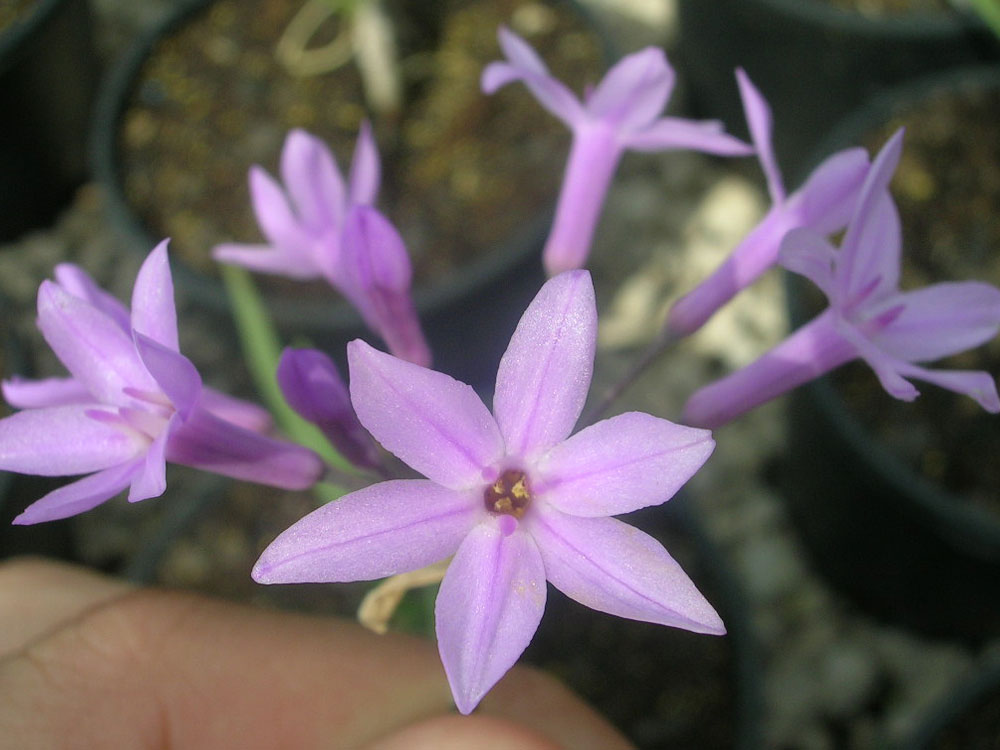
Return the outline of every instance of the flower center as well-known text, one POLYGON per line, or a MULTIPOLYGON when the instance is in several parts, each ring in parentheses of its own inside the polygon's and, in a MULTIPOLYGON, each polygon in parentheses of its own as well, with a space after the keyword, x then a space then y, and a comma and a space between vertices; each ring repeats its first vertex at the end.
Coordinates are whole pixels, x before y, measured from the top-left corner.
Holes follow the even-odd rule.
POLYGON ((526 475, 522 470, 508 469, 502 473, 498 479, 486 488, 484 495, 484 500, 487 510, 493 513, 509 515, 519 519, 523 516, 531 500, 531 495, 526 475))

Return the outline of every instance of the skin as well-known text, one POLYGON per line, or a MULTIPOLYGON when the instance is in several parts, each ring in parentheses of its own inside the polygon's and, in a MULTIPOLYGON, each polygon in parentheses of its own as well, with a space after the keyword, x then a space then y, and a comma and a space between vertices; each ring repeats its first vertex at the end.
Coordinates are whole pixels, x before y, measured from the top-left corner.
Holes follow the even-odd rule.
POLYGON ((462 718, 455 711, 434 644, 400 635, 376 636, 351 622, 264 611, 186 593, 142 589, 75 567, 36 558, 0 563, 0 723, 3 747, 62 748, 122 747, 139 748, 368 748, 372 750, 444 750, 473 747, 486 749, 626 748, 630 745, 594 711, 551 678, 530 668, 516 667, 491 692, 474 715, 462 718))

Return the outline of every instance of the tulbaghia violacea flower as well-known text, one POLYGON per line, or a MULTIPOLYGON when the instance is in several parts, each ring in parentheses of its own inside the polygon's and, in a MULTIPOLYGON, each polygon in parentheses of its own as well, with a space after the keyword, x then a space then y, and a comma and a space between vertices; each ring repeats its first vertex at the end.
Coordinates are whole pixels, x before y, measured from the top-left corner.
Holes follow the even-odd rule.
POLYGON ((384 339, 395 355, 427 366, 431 356, 419 326, 410 293, 412 267, 402 241, 386 219, 372 208, 380 184, 380 160, 370 127, 364 122, 360 129, 347 186, 331 152, 321 140, 300 129, 289 131, 281 155, 280 168, 284 189, 259 166, 251 167, 249 181, 253 209, 267 245, 223 244, 213 249, 213 257, 221 262, 243 266, 251 270, 303 280, 324 279, 358 309, 368 326, 384 339), (367 234, 357 228, 378 224, 375 230, 367 234))
POLYGON ((60 266, 56 282, 43 281, 38 294, 38 324, 48 344, 72 375, 68 378, 4 382, 5 399, 24 410, 0 420, 0 470, 48 476, 90 475, 55 490, 28 507, 14 522, 25 524, 62 518, 89 510, 129 487, 130 502, 158 496, 165 490, 165 463, 169 461, 277 487, 301 489, 314 485, 324 470, 320 458, 305 448, 261 435, 268 421, 259 408, 206 389, 192 363, 179 352, 172 283, 165 240, 150 253, 138 274, 133 291, 131 312, 96 286, 84 272, 74 266, 60 266))
POLYGON ((835 153, 817 166, 801 186, 790 195, 786 195, 782 178, 772 146, 772 116, 767 103, 742 70, 738 69, 736 75, 750 133, 767 182, 772 205, 766 215, 712 274, 673 305, 668 316, 667 329, 676 336, 687 336, 699 328, 720 308, 777 262, 782 239, 791 230, 804 227, 823 235, 842 230, 849 220, 868 167, 868 155, 863 148, 851 148, 835 153))
POLYGON ((459 710, 467 714, 516 661, 538 628, 546 597, 546 581, 586 606, 620 616, 714 634, 725 632, 718 615, 663 547, 654 538, 610 516, 665 502, 705 461, 715 446, 709 431, 680 426, 643 413, 624 413, 569 435, 582 410, 592 375, 597 319, 592 283, 587 271, 573 271, 548 280, 523 316, 498 369, 493 415, 470 387, 440 373, 405 362, 356 341, 348 346, 351 397, 360 421, 384 447, 428 479, 393 480, 370 486, 312 512, 278 537, 263 553, 252 574, 259 583, 338 582, 376 579, 421 568, 454 555, 436 598, 436 624, 440 654, 459 710))
POLYGON ((348 390, 334 362, 325 354, 319 350, 287 348, 281 355, 276 374, 277 381, 288 404, 303 418, 317 425, 328 439, 346 459, 359 466, 372 468, 379 464, 378 450, 371 436, 360 424, 352 406, 348 390))
POLYGON ((908 378, 922 380, 974 398, 987 411, 1000 413, 1000 401, 993 378, 984 371, 933 371, 915 364, 939 359, 979 345, 994 337, 1000 329, 1000 289, 980 281, 940 283, 915 291, 899 291, 901 237, 898 213, 886 190, 901 153, 902 131, 898 131, 885 145, 870 169, 838 252, 823 237, 805 228, 789 233, 781 246, 781 264, 813 281, 829 297, 829 308, 752 364, 694 393, 684 410, 690 423, 713 427, 725 423, 749 409, 853 359, 862 357, 872 368, 891 396, 910 402, 919 394, 908 378))
POLYGON ((490 93, 513 81, 521 80, 542 106, 566 124, 572 130, 573 140, 552 228, 544 250, 544 265, 550 275, 584 266, 588 255, 594 230, 611 180, 621 157, 626 149, 648 152, 684 148, 722 155, 746 155, 753 152, 750 146, 723 132, 722 123, 715 121, 697 121, 660 116, 672 92, 675 76, 661 49, 650 47, 625 57, 610 69, 601 82, 582 102, 558 80, 552 76, 539 56, 524 40, 502 26, 497 36, 507 61, 490 63, 483 71, 481 84, 484 91, 490 93))

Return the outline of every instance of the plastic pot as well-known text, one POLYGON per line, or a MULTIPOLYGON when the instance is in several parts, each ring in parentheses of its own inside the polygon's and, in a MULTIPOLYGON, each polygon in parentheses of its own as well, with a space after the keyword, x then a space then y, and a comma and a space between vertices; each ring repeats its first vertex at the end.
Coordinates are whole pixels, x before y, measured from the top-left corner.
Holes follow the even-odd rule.
MULTIPOLYGON (((905 443, 925 434, 943 447, 945 467, 955 466, 983 440, 987 446, 1000 432, 1000 424, 970 403, 968 415, 958 413, 967 397, 951 396, 929 384, 917 384, 922 394, 914 404, 898 403, 880 390, 875 374, 864 372, 873 390, 871 401, 894 420, 896 441, 886 443, 885 419, 876 426, 858 405, 868 390, 847 396, 836 379, 846 377, 846 370, 798 389, 789 403, 790 431, 786 498, 792 516, 815 566, 832 585, 872 614, 930 635, 956 636, 977 642, 1000 634, 1000 599, 993 595, 1000 580, 1000 511, 970 501, 972 489, 958 491, 918 470, 916 462, 902 459, 905 443), (950 434, 958 428, 965 437, 946 440, 933 436, 950 434)), ((836 129, 819 153, 827 153, 905 123, 908 111, 930 123, 935 119, 921 108, 923 102, 945 101, 950 97, 978 97, 982 90, 1000 91, 1000 69, 966 70, 923 80, 884 95, 836 129)), ((928 220, 927 212, 946 211, 944 222, 963 240, 959 249, 931 247, 923 255, 945 261, 954 253, 976 260, 996 257, 989 236, 997 228, 992 214, 970 211, 962 220, 973 222, 972 227, 956 227, 946 199, 915 204, 893 183, 902 214, 904 231, 903 272, 924 257, 915 251, 936 236, 930 231, 907 239, 907 224, 928 220)), ((791 318, 797 325, 813 315, 803 302, 808 283, 796 278, 790 286, 791 318)), ((960 154, 948 150, 953 174, 982 175, 983 164, 962 164, 960 154)), ((995 370, 995 360, 944 363, 942 367, 995 370)), ((975 492, 995 498, 1000 488, 985 486, 975 492)), ((975 476, 985 476, 990 462, 976 462, 975 476)), ((905 140, 903 159, 897 178, 909 170, 905 140)), ((1000 122, 991 112, 985 112, 974 121, 1000 122)), ((950 469, 943 474, 953 483, 955 475, 950 469)), ((919 126, 916 122, 907 135, 913 135, 919 126)), ((938 277, 932 281, 964 280, 938 277)), ((990 140, 977 132, 977 141, 990 140)), ((973 118, 964 116, 971 130, 973 118)))
MULTIPOLYGON (((489 251, 478 254, 472 262, 433 282, 415 286, 415 298, 421 320, 435 356, 434 366, 480 388, 490 388, 497 362, 521 313, 544 279, 539 258, 555 200, 555 195, 533 207, 530 214, 489 251)), ((208 0, 193 0, 138 42, 104 82, 92 131, 92 157, 96 175, 106 191, 111 219, 131 246, 144 253, 157 241, 131 201, 122 180, 122 122, 142 69, 163 41, 187 24, 197 21, 214 4, 208 0)), ((286 286, 282 289, 264 288, 265 301, 281 332, 288 338, 305 338, 341 358, 345 342, 360 335, 370 338, 356 314, 335 294, 301 293, 302 287, 286 286)), ((197 306, 217 313, 220 326, 229 328, 227 298, 217 278, 182 262, 174 253, 173 266, 178 292, 197 306)), ((416 241, 394 213, 392 188, 384 188, 379 206, 399 227, 411 249, 416 241)), ((425 235, 428 248, 434 240, 434 227, 422 227, 413 233, 425 235)), ((240 172, 242 178, 253 159, 245 156, 240 172)), ((383 149, 383 167, 392 170, 392 161, 383 149)), ((602 35, 597 35, 601 48, 607 56, 607 43, 602 35)), ((278 147, 268 154, 276 164, 278 147)), ((343 166, 348 153, 336 153, 343 166)), ((379 120, 374 118, 376 133, 380 130, 379 120)))
POLYGON ((0 110, 4 115, 0 120, 0 241, 12 239, 25 231, 48 224, 86 175, 86 136, 92 102, 99 74, 99 65, 92 46, 90 12, 86 0, 38 0, 24 12, 26 16, 0 32, 0 110))
POLYGON ((956 687, 943 699, 929 709, 926 720, 903 747, 907 750, 988 750, 996 747, 1000 732, 1000 662, 994 659, 956 687))
POLYGON ((780 161, 789 172, 796 172, 832 125, 877 92, 920 76, 959 65, 995 60, 1000 56, 1000 46, 987 27, 974 17, 954 11, 934 13, 903 13, 874 18, 839 8, 826 0, 680 0, 680 51, 694 106, 700 115, 723 118, 732 132, 745 131, 743 113, 734 78, 734 67, 742 66, 772 104, 775 122, 775 146, 780 161))

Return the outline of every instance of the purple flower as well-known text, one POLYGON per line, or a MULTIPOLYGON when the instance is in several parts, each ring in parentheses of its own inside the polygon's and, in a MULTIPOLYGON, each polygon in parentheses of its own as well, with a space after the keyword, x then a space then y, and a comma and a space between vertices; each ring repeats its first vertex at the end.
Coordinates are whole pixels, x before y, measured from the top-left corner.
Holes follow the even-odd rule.
POLYGON ((139 271, 133 291, 131 314, 78 268, 66 265, 57 268, 57 282, 43 281, 38 293, 38 325, 48 343, 73 377, 4 382, 4 395, 10 403, 25 410, 0 420, 0 470, 49 476, 90 474, 56 490, 29 506, 14 522, 27 524, 67 517, 91 509, 128 487, 130 502, 158 496, 165 490, 165 463, 169 461, 278 487, 303 490, 317 481, 324 469, 319 457, 307 449, 260 435, 268 422, 259 408, 204 388, 193 364, 179 352, 172 283, 164 240, 150 254, 139 271))
POLYGON ((322 278, 343 294, 360 313, 368 326, 382 337, 394 354, 420 364, 430 364, 430 353, 418 323, 410 292, 412 273, 410 260, 400 236, 386 219, 372 208, 380 182, 380 160, 369 126, 364 122, 360 129, 347 187, 331 152, 319 138, 297 129, 289 132, 282 151, 280 167, 284 189, 259 166, 251 167, 249 179, 252 203, 259 225, 268 245, 222 244, 213 249, 213 257, 218 261, 243 266, 256 271, 304 280, 322 278))
POLYGON ((736 74, 751 136, 765 175, 773 206, 760 222, 709 277, 674 304, 668 316, 667 327, 674 335, 685 336, 700 328, 715 312, 777 262, 781 242, 788 231, 806 226, 821 235, 843 230, 849 220, 868 167, 868 157, 863 148, 852 148, 835 153, 816 167, 800 188, 787 197, 772 146, 772 120, 769 106, 742 70, 738 69, 736 74))
POLYGON ((722 155, 745 155, 753 152, 748 145, 723 132, 722 124, 716 121, 697 122, 673 117, 659 117, 673 89, 675 76, 661 49, 650 47, 625 57, 608 71, 601 83, 581 102, 559 81, 551 76, 543 61, 525 41, 503 26, 498 31, 500 45, 507 61, 490 63, 482 73, 482 88, 488 94, 513 81, 521 80, 544 108, 561 120, 573 131, 573 142, 552 229, 544 250, 544 263, 549 274, 582 267, 586 261, 594 231, 609 184, 624 150, 651 151, 686 148, 722 155))
POLYGON ((884 388, 894 397, 910 402, 919 394, 908 378, 923 380, 974 398, 987 411, 1000 413, 1000 401, 993 378, 984 371, 932 371, 914 363, 932 361, 980 345, 995 336, 1000 328, 1000 289, 982 282, 941 283, 908 293, 899 290, 901 236, 898 213, 886 190, 902 151, 902 129, 888 141, 869 170, 839 251, 812 230, 799 229, 789 233, 782 244, 781 261, 786 267, 811 279, 829 297, 829 308, 751 365, 694 393, 685 408, 685 417, 692 423, 713 427, 859 356, 872 367, 884 388))
POLYGON ((347 387, 333 361, 320 350, 286 348, 282 354, 276 373, 278 384, 288 404, 303 418, 317 425, 327 438, 343 456, 356 465, 371 468, 379 465, 378 450, 373 440, 360 424, 351 404, 347 387))
POLYGON ((386 355, 357 340, 348 345, 351 396, 360 421, 384 447, 428 479, 393 480, 370 486, 314 511, 282 534, 264 551, 252 574, 259 583, 338 582, 375 579, 417 569, 454 555, 437 596, 436 617, 440 654, 459 710, 467 714, 515 662, 533 636, 544 610, 547 580, 569 596, 590 607, 619 616, 714 634, 725 632, 719 617, 657 540, 610 516, 665 502, 702 465, 715 446, 709 433, 636 412, 619 415, 569 435, 583 407, 592 375, 597 316, 590 274, 578 270, 554 278, 545 284, 520 321, 498 370, 493 415, 470 387, 444 375, 386 355))

